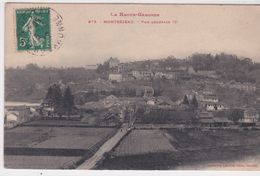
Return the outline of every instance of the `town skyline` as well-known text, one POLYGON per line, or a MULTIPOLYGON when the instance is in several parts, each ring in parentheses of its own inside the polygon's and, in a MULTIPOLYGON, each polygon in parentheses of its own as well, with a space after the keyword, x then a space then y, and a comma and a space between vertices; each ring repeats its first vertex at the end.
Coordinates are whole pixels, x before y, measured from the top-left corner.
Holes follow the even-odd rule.
POLYGON ((110 56, 105 58, 102 58, 102 61, 91 64, 87 64, 75 65, 54 65, 54 66, 50 64, 51 65, 41 65, 41 64, 36 62, 32 62, 22 65, 11 66, 5 65, 5 69, 13 68, 22 67, 22 68, 29 64, 35 64, 39 66, 39 67, 62 68, 79 68, 84 67, 88 69, 88 67, 95 66, 102 64, 111 58, 115 58, 119 60, 120 62, 120 63, 139 62, 146 61, 151 60, 149 61, 163 60, 169 58, 180 60, 188 60, 192 55, 197 54, 209 54, 213 56, 217 56, 215 55, 224 53, 225 54, 237 56, 240 59, 244 59, 248 58, 252 60, 253 63, 260 63, 260 60, 255 61, 253 58, 250 58, 245 56, 241 56, 234 54, 222 52, 218 53, 202 53, 196 52, 182 58, 178 57, 176 57, 173 55, 169 55, 164 57, 152 58, 146 58, 130 59, 122 58, 114 56, 110 56))

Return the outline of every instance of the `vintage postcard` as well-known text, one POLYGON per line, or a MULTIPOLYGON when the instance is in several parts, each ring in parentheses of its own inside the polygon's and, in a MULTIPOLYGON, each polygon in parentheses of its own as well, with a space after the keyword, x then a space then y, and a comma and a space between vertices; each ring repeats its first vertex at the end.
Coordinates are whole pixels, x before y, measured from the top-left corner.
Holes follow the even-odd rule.
POLYGON ((9 169, 67 169, 90 170, 260 170, 260 36, 260 5, 216 5, 174 4, 126 4, 22 3, 5 3, 5 76, 4 139, 4 168, 9 169))

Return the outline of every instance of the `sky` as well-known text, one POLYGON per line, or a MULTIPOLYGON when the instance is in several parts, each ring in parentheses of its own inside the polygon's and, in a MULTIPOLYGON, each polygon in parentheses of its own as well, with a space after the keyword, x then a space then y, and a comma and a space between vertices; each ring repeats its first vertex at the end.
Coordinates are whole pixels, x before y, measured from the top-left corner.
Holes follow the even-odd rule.
POLYGON ((28 4, 10 3, 6 5, 5 30, 5 66, 10 67, 23 66, 29 63, 36 63, 41 66, 68 67, 75 67, 102 63, 110 57, 117 57, 123 62, 148 59, 154 59, 166 57, 172 55, 178 58, 184 58, 194 53, 219 53, 223 52, 251 58, 254 62, 260 62, 260 39, 259 35, 260 27, 260 6, 248 5, 170 5, 116 4, 28 4), (55 23, 56 12, 63 17, 62 25, 65 29, 62 33, 65 37, 59 42, 62 43, 61 48, 48 52, 44 52, 42 57, 26 51, 17 51, 15 9, 28 8, 34 8, 36 7, 49 7, 56 11, 51 11, 51 32, 53 44, 58 41, 57 26, 55 23), (126 13, 146 13, 159 14, 159 17, 133 17, 111 16, 111 13, 118 14, 121 12, 126 13), (133 20, 135 24, 104 24, 103 20, 133 20), (176 21, 176 23, 166 24, 142 24, 141 21, 161 21, 176 21), (87 23, 90 20, 97 20, 96 24, 87 23))

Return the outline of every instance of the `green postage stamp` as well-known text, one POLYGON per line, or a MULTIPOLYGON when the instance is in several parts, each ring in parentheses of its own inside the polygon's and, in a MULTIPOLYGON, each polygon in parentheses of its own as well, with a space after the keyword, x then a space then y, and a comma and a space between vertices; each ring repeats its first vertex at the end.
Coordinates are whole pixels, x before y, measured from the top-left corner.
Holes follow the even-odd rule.
POLYGON ((51 50, 50 17, 50 9, 48 8, 37 8, 33 9, 17 9, 16 12, 16 24, 17 44, 17 48, 19 51, 34 50, 51 50))

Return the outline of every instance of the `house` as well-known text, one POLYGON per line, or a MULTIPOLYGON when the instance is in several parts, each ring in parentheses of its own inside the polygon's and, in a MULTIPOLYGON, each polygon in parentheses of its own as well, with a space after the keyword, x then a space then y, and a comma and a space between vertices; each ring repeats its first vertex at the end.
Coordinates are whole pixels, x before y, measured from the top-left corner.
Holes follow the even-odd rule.
POLYGON ((214 124, 214 126, 217 127, 224 127, 228 126, 233 122, 229 120, 225 117, 215 117, 213 118, 214 124))
POLYGON ((155 98, 149 98, 147 101, 147 105, 154 106, 156 102, 155 98))
POLYGON ((140 71, 135 70, 133 71, 132 72, 132 76, 136 78, 137 79, 140 77, 141 80, 141 76, 140 71))
POLYGON ((203 111, 198 113, 198 118, 201 119, 211 119, 215 116, 213 116, 212 112, 203 111))
POLYGON ((117 72, 119 73, 123 73, 127 72, 128 68, 128 65, 124 63, 119 63, 117 67, 117 72))
POLYGON ((164 74, 163 72, 155 72, 154 77, 158 79, 159 77, 161 80, 164 74))
POLYGON ((44 107, 50 107, 51 105, 50 101, 48 99, 44 98, 45 99, 41 99, 41 105, 39 106, 44 107))
POLYGON ((151 80, 153 77, 153 73, 150 71, 143 71, 145 70, 141 71, 136 70, 132 71, 132 75, 135 79, 140 80, 151 80))
POLYGON ((176 74, 174 72, 170 73, 160 72, 156 72, 154 75, 155 78, 160 79, 168 79, 168 80, 172 79, 176 79, 176 74))
POLYGON ((199 122, 201 127, 213 127, 214 125, 214 120, 212 119, 200 119, 199 122))
POLYGON ((253 126, 257 124, 255 123, 257 123, 259 119, 259 115, 257 110, 253 108, 248 108, 244 110, 244 114, 242 119, 239 119, 238 123, 242 126, 253 126))
POLYGON ((122 80, 125 81, 134 81, 135 79, 132 75, 131 73, 127 72, 123 73, 122 74, 122 80))
POLYGON ((220 111, 225 109, 224 105, 219 103, 207 102, 206 104, 205 102, 205 107, 207 111, 220 111))
POLYGON ((144 97, 152 97, 154 94, 154 89, 152 87, 148 86, 144 86, 143 89, 144 87, 144 97))
POLYGON ((200 108, 204 108, 208 111, 220 111, 225 109, 225 105, 222 103, 220 103, 218 96, 213 93, 212 91, 208 90, 204 90, 204 91, 196 96, 198 101, 199 101, 199 106, 200 108))
POLYGON ((171 108, 174 103, 173 102, 169 97, 162 96, 158 96, 156 99, 156 105, 160 108, 171 108))
POLYGON ((247 119, 251 119, 258 120, 259 119, 259 115, 257 110, 253 108, 247 108, 249 109, 245 109, 244 112, 244 118, 247 119))
POLYGON ((40 114, 44 116, 48 116, 53 115, 54 111, 54 108, 51 104, 47 99, 42 99, 41 102, 40 114))
POLYGON ((141 97, 141 96, 144 97, 153 97, 154 93, 154 91, 153 87, 149 86, 139 86, 135 88, 136 92, 136 96, 141 97))
POLYGON ((234 81, 231 81, 224 84, 224 86, 228 88, 241 90, 242 91, 251 92, 255 92, 257 89, 255 85, 251 83, 242 83, 234 81))
POLYGON ((204 127, 226 127, 230 125, 233 122, 224 117, 213 117, 215 118, 200 119, 199 121, 201 126, 204 127))
POLYGON ((116 58, 109 57, 111 58, 107 60, 109 61, 107 61, 109 66, 109 68, 117 67, 119 64, 120 62, 121 61, 116 58))
POLYGON ((217 96, 213 94, 205 94, 207 95, 203 95, 202 101, 216 103, 220 102, 219 101, 219 100, 217 96))
POLYGON ((110 73, 109 76, 109 80, 112 81, 121 82, 123 79, 122 74, 118 73, 110 73))
POLYGON ((203 112, 199 112, 198 116, 199 122, 202 127, 221 127, 225 126, 224 127, 229 125, 233 122, 229 120, 224 116, 220 116, 216 117, 215 118, 212 112, 202 111, 203 112))

